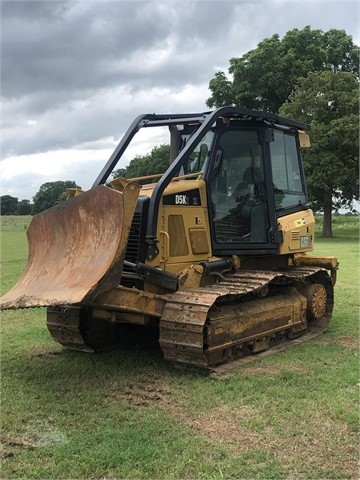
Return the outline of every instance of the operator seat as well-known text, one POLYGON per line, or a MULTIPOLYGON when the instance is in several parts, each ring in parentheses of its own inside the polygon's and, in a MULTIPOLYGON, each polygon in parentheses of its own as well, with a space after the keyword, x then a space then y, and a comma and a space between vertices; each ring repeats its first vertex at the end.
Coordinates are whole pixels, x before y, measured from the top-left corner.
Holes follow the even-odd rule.
POLYGON ((254 185, 254 179, 253 174, 252 167, 249 167, 245 169, 242 180, 236 187, 232 195, 233 197, 234 198, 238 201, 245 197, 251 193, 251 186, 254 185))
POLYGON ((261 171, 248 167, 244 172, 242 181, 238 185, 235 190, 233 195, 238 205, 241 205, 243 219, 248 219, 250 224, 249 227, 250 238, 252 242, 265 242, 267 238, 267 222, 266 215, 265 190, 265 184, 263 180, 261 180, 261 171))

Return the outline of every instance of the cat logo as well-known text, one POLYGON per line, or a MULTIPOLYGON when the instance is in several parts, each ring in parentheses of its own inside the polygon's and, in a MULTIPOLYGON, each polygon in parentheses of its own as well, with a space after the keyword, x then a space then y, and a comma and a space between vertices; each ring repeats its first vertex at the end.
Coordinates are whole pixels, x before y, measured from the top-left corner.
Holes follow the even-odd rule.
POLYGON ((189 203, 189 197, 188 197, 185 195, 175 195, 175 204, 178 205, 188 205, 189 203))

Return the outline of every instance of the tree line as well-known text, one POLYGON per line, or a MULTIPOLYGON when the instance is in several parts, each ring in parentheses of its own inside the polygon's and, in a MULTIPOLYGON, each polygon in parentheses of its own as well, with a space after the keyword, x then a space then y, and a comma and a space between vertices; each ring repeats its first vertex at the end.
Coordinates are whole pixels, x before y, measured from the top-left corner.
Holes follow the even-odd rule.
POLYGON ((66 198, 66 188, 81 188, 73 181, 67 181, 61 181, 47 182, 43 184, 33 198, 33 203, 26 199, 18 201, 18 198, 10 195, 4 195, 0 197, 0 215, 34 215, 43 211, 65 200, 66 198))
MULTIPOLYGON (((228 72, 217 71, 209 83, 210 96, 205 103, 211 108, 229 105, 238 105, 253 109, 269 111, 311 124, 311 148, 303 151, 304 168, 310 200, 316 205, 315 209, 324 213, 323 236, 332 237, 332 211, 341 207, 350 208, 354 199, 359 199, 359 47, 353 43, 352 37, 343 30, 331 29, 327 32, 312 29, 308 26, 301 30, 294 29, 286 33, 283 38, 276 34, 261 41, 256 48, 239 57, 230 59, 228 72)), ((128 166, 114 171, 113 175, 127 178, 151 175, 164 172, 169 165, 170 147, 164 144, 152 149, 151 153, 135 157, 128 166)), ((74 181, 61 182, 50 182, 41 186, 30 208, 33 215, 63 200, 63 192, 65 188, 76 186, 74 181)), ((23 200, 17 203, 4 196, 1 200, 1 214, 28 211, 30 202, 23 200)))
MULTIPOLYGON (((33 198, 33 203, 28 200, 20 200, 10 195, 6 195, 0 196, 0 215, 34 215, 62 202, 66 200, 66 188, 82 188, 73 181, 68 180, 66 181, 59 181, 47 182, 43 184, 33 198)), ((113 172, 113 178, 118 177, 131 178, 152 175, 164 172, 169 165, 170 150, 170 146, 166 144, 162 144, 153 148, 150 153, 142 156, 139 155, 132 159, 127 167, 118 169, 113 172)))

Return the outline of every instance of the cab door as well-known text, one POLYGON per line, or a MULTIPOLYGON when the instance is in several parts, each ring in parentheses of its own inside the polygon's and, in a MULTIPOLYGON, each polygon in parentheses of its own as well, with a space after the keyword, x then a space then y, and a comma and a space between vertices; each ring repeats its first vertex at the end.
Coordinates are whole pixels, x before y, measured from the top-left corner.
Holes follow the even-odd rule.
POLYGON ((268 144, 260 140, 265 136, 258 133, 259 129, 249 128, 247 129, 224 129, 218 136, 212 160, 206 176, 208 188, 208 199, 213 251, 215 255, 250 253, 273 250, 277 251, 278 247, 272 234, 276 225, 274 209, 272 205, 271 169, 265 160, 269 154, 268 144))

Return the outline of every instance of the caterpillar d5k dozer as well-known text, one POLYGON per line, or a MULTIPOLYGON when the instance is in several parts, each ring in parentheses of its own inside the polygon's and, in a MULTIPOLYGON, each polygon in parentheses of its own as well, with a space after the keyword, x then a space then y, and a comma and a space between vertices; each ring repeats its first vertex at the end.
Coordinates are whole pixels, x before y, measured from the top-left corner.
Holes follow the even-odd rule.
POLYGON ((269 113, 237 107, 224 107, 214 111, 197 114, 142 115, 133 122, 89 191, 70 191, 68 201, 34 216, 28 230, 29 254, 27 266, 17 285, 1 299, 1 309, 47 306, 47 326, 53 338, 67 348, 92 352, 105 350, 117 343, 120 323, 159 327, 159 342, 165 358, 177 365, 208 369, 246 355, 263 351, 294 338, 323 332, 331 317, 333 306, 333 290, 338 263, 336 258, 307 255, 313 248, 315 224, 313 214, 308 205, 300 149, 309 146, 308 125, 269 113), (127 180, 122 178, 107 179, 140 128, 168 127, 170 135, 170 165, 164 174, 127 180))

